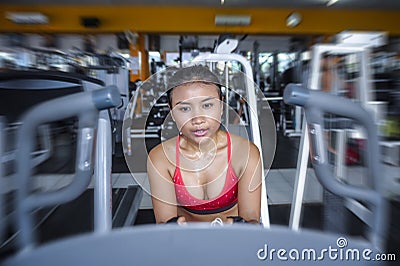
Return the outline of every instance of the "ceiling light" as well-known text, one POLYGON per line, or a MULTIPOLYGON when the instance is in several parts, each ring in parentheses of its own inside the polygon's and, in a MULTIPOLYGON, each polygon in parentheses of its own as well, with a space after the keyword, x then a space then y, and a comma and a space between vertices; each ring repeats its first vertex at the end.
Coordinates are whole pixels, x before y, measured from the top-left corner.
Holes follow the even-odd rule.
POLYGON ((328 7, 338 2, 340 0, 329 0, 326 4, 328 7))
POLYGON ((7 12, 6 14, 6 18, 11 21, 17 24, 48 24, 49 20, 49 18, 45 15, 41 13, 37 12, 7 12))
POLYGON ((291 28, 295 27, 299 25, 302 19, 302 17, 299 13, 295 12, 292 12, 286 19, 286 23, 287 27, 291 28))
POLYGON ((215 25, 218 26, 246 26, 250 25, 251 21, 251 16, 247 15, 216 15, 215 18, 215 25))

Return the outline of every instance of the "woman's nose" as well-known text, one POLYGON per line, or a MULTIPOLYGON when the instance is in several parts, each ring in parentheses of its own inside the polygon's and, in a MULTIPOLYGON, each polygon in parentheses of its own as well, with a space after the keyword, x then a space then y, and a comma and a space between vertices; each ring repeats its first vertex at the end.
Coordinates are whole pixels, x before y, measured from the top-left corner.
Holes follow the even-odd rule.
POLYGON ((202 115, 198 115, 194 116, 191 120, 192 124, 197 125, 203 123, 204 123, 205 117, 202 115))

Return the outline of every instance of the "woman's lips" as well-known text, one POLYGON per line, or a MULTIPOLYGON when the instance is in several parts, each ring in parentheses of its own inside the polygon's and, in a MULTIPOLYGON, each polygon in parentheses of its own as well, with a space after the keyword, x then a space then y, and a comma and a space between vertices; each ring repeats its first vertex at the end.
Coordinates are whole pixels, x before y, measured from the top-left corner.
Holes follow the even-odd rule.
POLYGON ((201 129, 193 131, 193 134, 197 137, 202 137, 206 135, 208 131, 204 129, 201 129))

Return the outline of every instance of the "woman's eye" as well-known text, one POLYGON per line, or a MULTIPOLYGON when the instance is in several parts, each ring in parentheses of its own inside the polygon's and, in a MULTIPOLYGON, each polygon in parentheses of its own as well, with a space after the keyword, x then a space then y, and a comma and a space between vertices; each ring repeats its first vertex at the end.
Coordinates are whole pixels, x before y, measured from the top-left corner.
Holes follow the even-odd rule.
POLYGON ((182 112, 186 112, 190 111, 190 108, 188 107, 181 107, 178 109, 182 112))
POLYGON ((203 106, 204 109, 209 109, 213 107, 215 105, 212 103, 205 103, 203 106))

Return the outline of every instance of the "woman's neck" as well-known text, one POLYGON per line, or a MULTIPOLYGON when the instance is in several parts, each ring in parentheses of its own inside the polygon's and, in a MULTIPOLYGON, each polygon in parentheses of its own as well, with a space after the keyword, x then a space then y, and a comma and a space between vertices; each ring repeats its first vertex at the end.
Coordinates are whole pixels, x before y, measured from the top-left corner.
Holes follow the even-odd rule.
POLYGON ((218 144, 220 144, 221 135, 220 134, 221 130, 219 130, 211 137, 203 139, 200 143, 196 143, 189 140, 183 136, 184 142, 182 146, 181 147, 185 149, 185 150, 189 152, 197 155, 197 157, 201 157, 203 155, 212 153, 216 153, 216 152, 218 148, 218 144))

